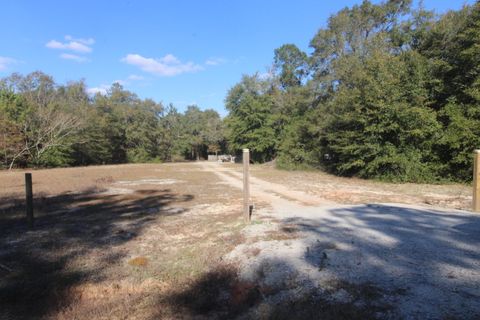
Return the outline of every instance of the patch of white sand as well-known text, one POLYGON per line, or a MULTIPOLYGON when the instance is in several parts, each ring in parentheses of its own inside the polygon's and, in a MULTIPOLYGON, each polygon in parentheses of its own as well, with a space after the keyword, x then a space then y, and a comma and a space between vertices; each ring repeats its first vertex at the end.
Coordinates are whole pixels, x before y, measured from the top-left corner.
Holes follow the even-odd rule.
POLYGON ((115 184, 126 186, 130 186, 149 185, 166 185, 180 183, 184 182, 184 181, 173 179, 142 179, 138 180, 124 180, 115 182, 115 184))
MULTIPOLYGON (((301 193, 289 191, 287 186, 263 182, 252 178, 251 196, 271 204, 271 211, 257 210, 252 213, 254 217, 270 216, 278 220, 278 228, 287 227, 295 229, 296 239, 247 242, 238 246, 226 256, 225 260, 239 267, 241 278, 268 287, 280 290, 273 300, 277 303, 287 300, 300 288, 324 295, 326 299, 347 304, 351 298, 347 287, 339 286, 332 288, 332 283, 342 283, 351 286, 369 284, 381 290, 381 295, 376 303, 395 306, 395 318, 410 319, 441 319, 449 316, 465 319, 478 319, 480 313, 480 215, 465 211, 399 204, 389 204, 339 205, 308 197, 301 193)), ((220 179, 233 187, 242 188, 241 174, 225 168, 203 163, 202 168, 215 172, 220 179)), ((255 238, 256 233, 263 233, 262 227, 251 225, 243 229, 243 234, 255 238)), ((389 314, 379 314, 379 318, 389 318, 389 314)))
POLYGON ((103 195, 114 195, 129 194, 134 192, 134 190, 126 188, 121 188, 111 187, 106 190, 98 193, 98 194, 103 195))

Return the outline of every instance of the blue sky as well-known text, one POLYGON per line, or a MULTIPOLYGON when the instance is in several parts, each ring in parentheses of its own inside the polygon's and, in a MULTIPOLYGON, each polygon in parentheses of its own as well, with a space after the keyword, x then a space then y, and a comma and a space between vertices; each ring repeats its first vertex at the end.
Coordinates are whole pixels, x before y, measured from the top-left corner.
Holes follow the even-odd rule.
MULTIPOLYGON (((190 1, 44 1, 0 0, 0 78, 14 72, 27 73, 38 69, 53 76, 58 83, 84 78, 91 92, 103 90, 116 80, 143 98, 149 98, 166 103, 173 103, 182 111, 188 104, 198 104, 202 109, 213 108, 225 115, 223 103, 227 90, 240 80, 242 74, 264 73, 272 62, 274 49, 286 43, 292 43, 309 52, 308 44, 318 29, 325 26, 329 16, 344 7, 362 2, 342 0, 332 1, 308 0, 284 1, 222 1, 218 0, 190 1)), ((471 3, 475 1, 451 0, 425 0, 424 6, 440 13, 450 9, 459 9, 465 3, 471 3)))

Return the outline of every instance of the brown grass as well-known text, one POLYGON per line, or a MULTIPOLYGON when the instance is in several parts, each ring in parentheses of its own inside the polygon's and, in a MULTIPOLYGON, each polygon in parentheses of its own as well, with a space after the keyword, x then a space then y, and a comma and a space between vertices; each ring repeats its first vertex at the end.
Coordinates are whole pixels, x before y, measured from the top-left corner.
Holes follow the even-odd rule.
MULTIPOLYGON (((430 205, 455 209, 470 210, 471 206, 472 190, 470 185, 458 184, 426 184, 404 183, 399 184, 354 178, 339 177, 320 171, 293 171, 279 170, 271 165, 251 165, 251 175, 266 181, 288 186, 294 190, 302 191, 315 196, 343 204, 388 203, 402 203, 407 204, 430 205)), ((235 164, 224 164, 234 170, 240 172, 242 167, 235 164)))
POLYGON ((384 303, 378 303, 383 291, 368 283, 355 284, 344 282, 333 282, 325 284, 325 288, 321 290, 311 288, 294 295, 288 292, 298 291, 296 286, 288 287, 271 287, 263 282, 265 269, 259 268, 258 273, 260 278, 255 282, 239 279, 238 270, 234 265, 220 265, 204 273, 191 282, 185 284, 165 295, 160 295, 157 301, 160 311, 155 314, 153 318, 167 318, 173 314, 174 318, 197 319, 230 319, 238 317, 244 319, 329 319, 333 320, 362 319, 375 319, 380 314, 386 316, 393 307, 384 303), (351 296, 351 300, 347 302, 335 301, 328 298, 329 294, 333 294, 339 290, 344 290, 351 296))
MULTIPOLYGON (((16 271, 0 273, 0 310, 10 318, 97 319, 151 318, 158 310, 158 297, 179 286, 186 287, 218 262, 223 255, 245 239, 240 233, 242 226, 240 192, 219 187, 217 177, 191 164, 184 164, 97 166, 93 167, 40 170, 33 170, 35 217, 35 230, 27 232, 23 216, 24 171, 0 172, 0 262, 16 271), (175 184, 142 184, 125 186, 116 182, 143 179, 175 179, 175 184), (132 192, 126 194, 104 193, 111 188, 129 188, 132 192), (232 234, 224 240, 217 236, 227 230, 232 234)), ((176 318, 175 313, 163 317, 176 318)))
POLYGON ((143 267, 147 265, 148 263, 148 259, 145 257, 136 257, 134 258, 129 260, 128 263, 128 264, 132 266, 143 267))
MULTIPOLYGON (((267 301, 279 292, 261 284, 239 280, 235 267, 222 265, 222 257, 236 246, 248 240, 241 231, 244 226, 241 214, 241 194, 239 190, 224 187, 214 175, 188 163, 104 166, 43 170, 33 170, 36 224, 34 231, 27 231, 24 219, 24 171, 0 172, 0 262, 14 271, 0 270, 0 319, 123 319, 230 318, 241 314, 248 318, 250 309, 256 309, 268 319, 309 318, 338 319, 364 319, 372 317, 379 307, 366 304, 366 309, 347 303, 333 303, 310 293, 278 306, 267 301), (142 179, 176 179, 174 184, 145 184, 126 186, 117 182, 142 179), (113 188, 128 188, 133 192, 124 194, 104 193, 113 188)), ((428 192, 434 192, 441 206, 455 206, 451 199, 464 199, 466 192, 463 186, 450 186, 394 185, 337 178, 318 173, 287 172, 253 166, 252 174, 270 181, 283 183, 297 189, 347 203, 370 201, 388 202, 400 197, 400 201, 418 203, 428 198, 428 192)), ((357 299, 376 300, 375 288, 342 283, 332 285, 333 290, 344 289, 357 299)), ((295 225, 285 225, 281 230, 265 234, 267 239, 282 240, 297 238, 300 232, 295 225)), ((322 243, 311 250, 336 249, 330 245, 322 243)), ((252 248, 247 254, 253 256, 260 255, 260 249, 252 248)), ((267 205, 259 203, 257 209, 267 205)))

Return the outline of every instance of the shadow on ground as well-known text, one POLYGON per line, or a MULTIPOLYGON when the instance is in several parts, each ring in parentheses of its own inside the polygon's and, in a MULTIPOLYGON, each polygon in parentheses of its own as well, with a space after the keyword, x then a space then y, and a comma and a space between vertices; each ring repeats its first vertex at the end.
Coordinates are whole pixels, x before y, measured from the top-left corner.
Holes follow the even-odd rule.
MULTIPOLYGON (((251 277, 247 280, 238 276, 246 270, 238 270, 237 266, 222 267, 205 274, 194 282, 167 296, 159 297, 158 302, 160 306, 170 306, 187 319, 202 316, 206 318, 275 319, 480 319, 480 217, 469 213, 426 210, 391 205, 363 205, 338 208, 322 212, 317 208, 303 216, 285 219, 281 222, 287 233, 297 232, 301 238, 287 242, 301 241, 305 250, 293 259, 290 255, 291 251, 276 251, 272 254, 259 253, 257 259, 260 263, 252 264, 251 277)), ((162 317, 161 309, 152 319, 162 317)))
MULTIPOLYGON (((252 264, 249 277, 241 276, 246 272, 238 265, 212 266, 212 270, 169 291, 147 293, 151 319, 171 318, 194 319, 441 319, 480 319, 480 217, 469 213, 426 210, 390 205, 359 205, 328 209, 307 208, 305 212, 297 212, 280 221, 280 227, 288 236, 286 240, 270 241, 282 245, 270 251, 252 250, 258 263, 252 264)), ((50 314, 74 302, 75 297, 69 289, 85 280, 102 281, 102 270, 123 257, 121 252, 109 252, 112 247, 135 239, 147 225, 166 216, 182 214, 184 210, 174 210, 170 208, 194 199, 189 195, 177 195, 167 190, 140 190, 133 194, 118 196, 92 194, 64 195, 54 198, 46 198, 37 203, 39 212, 34 231, 27 231, 24 218, 13 210, 5 212, 0 219, 0 262, 12 270, 0 270, 0 319, 39 318, 50 314), (75 258, 101 248, 105 251, 102 262, 88 266, 71 264, 75 258)))
MULTIPOLYGON (((301 283, 293 284, 283 283, 278 286, 267 285, 263 274, 253 281, 240 280, 236 266, 222 266, 203 275, 191 284, 172 294, 159 297, 157 304, 163 306, 150 319, 170 318, 163 313, 166 305, 183 319, 323 319, 327 320, 358 319, 374 319, 377 313, 390 311, 391 305, 380 305, 375 303, 375 299, 382 294, 379 289, 368 284, 356 285, 349 283, 335 284, 344 286, 354 297, 355 301, 342 302, 330 299, 327 290, 318 290, 310 280, 303 279, 301 283)), ((281 268, 292 267, 287 261, 279 260, 265 262, 281 268)), ((261 274, 261 270, 256 270, 261 274)))
POLYGON ((0 216, 0 319, 36 319, 52 314, 58 309, 69 305, 74 297, 70 291, 71 287, 86 280, 95 281, 102 281, 102 271, 122 257, 121 253, 109 251, 112 247, 123 244, 136 238, 147 225, 163 217, 182 214, 187 210, 177 207, 193 199, 193 195, 179 195, 166 190, 138 190, 131 194, 123 195, 105 195, 86 192, 81 194, 66 194, 53 197, 35 199, 35 228, 30 232, 26 227, 26 222, 18 199, 1 200, 0 207, 4 209, 0 216), (94 250, 102 250, 101 262, 83 265, 76 262, 76 258, 85 256, 94 250))

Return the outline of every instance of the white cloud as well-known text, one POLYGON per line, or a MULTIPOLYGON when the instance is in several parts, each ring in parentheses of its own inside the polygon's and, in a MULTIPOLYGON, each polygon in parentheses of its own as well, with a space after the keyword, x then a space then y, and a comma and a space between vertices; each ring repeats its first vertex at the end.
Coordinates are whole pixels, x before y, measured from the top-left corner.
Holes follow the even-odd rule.
POLYGON ((171 54, 167 54, 166 56, 160 59, 161 62, 167 64, 180 64, 180 62, 175 56, 171 54))
POLYGON ((123 86, 127 85, 128 83, 127 81, 123 80, 114 80, 112 83, 112 84, 117 83, 123 86))
POLYGON ((131 84, 132 82, 141 81, 145 79, 144 77, 137 75, 131 74, 133 75, 129 75, 125 80, 119 79, 120 80, 115 80, 111 83, 117 83, 123 86, 127 86, 131 84))
POLYGON ((73 38, 72 36, 68 35, 66 35, 65 38, 65 40, 77 42, 87 45, 93 45, 95 42, 96 41, 92 38, 85 39, 81 38, 73 38))
POLYGON ((92 48, 88 47, 88 46, 78 42, 73 41, 66 43, 62 43, 58 41, 54 40, 50 40, 46 45, 48 48, 55 49, 70 50, 72 51, 84 53, 88 53, 92 51, 92 48))
POLYGON ((223 64, 227 62, 227 60, 223 58, 217 58, 213 57, 206 60, 205 64, 208 65, 215 66, 223 64))
POLYGON ((183 63, 177 58, 171 54, 168 54, 162 58, 158 59, 148 58, 142 56, 138 54, 129 54, 120 60, 120 61, 139 67, 143 71, 154 74, 160 76, 173 76, 178 75, 184 73, 190 73, 198 71, 203 70, 203 67, 192 62, 183 63))
POLYGON ((92 96, 98 93, 103 94, 101 95, 106 95, 113 84, 117 83, 121 85, 122 86, 126 86, 130 84, 131 83, 127 80, 123 80, 119 79, 111 82, 112 83, 108 85, 106 84, 102 84, 96 87, 91 87, 86 90, 88 94, 92 95, 92 96))
POLYGON ((9 66, 18 62, 18 61, 12 58, 0 56, 0 71, 2 71, 6 70, 9 66))
POLYGON ((105 85, 103 84, 98 87, 91 87, 86 89, 87 93, 91 95, 95 95, 95 94, 99 93, 103 95, 106 95, 108 90, 110 87, 109 85, 105 85))
POLYGON ((97 87, 91 87, 86 89, 87 93, 93 96, 94 95, 98 93, 103 94, 101 95, 106 95, 113 84, 117 83, 124 87, 129 85, 133 83, 131 82, 144 80, 146 79, 142 76, 141 76, 133 74, 128 76, 125 80, 120 79, 112 81, 111 84, 107 85, 108 84, 102 84, 97 87))
POLYGON ((73 54, 62 53, 60 56, 60 58, 68 60, 72 60, 80 63, 89 61, 86 57, 80 56, 73 54))
POLYGON ((136 81, 140 81, 146 79, 142 76, 138 76, 140 75, 131 74, 133 75, 129 75, 127 79, 127 80, 136 81))
POLYGON ((53 39, 46 44, 46 47, 53 49, 57 49, 68 50, 84 53, 88 53, 92 51, 92 48, 89 47, 79 42, 72 41, 67 43, 62 43, 53 39))
POLYGON ((91 46, 95 43, 93 38, 84 39, 78 38, 74 38, 68 35, 65 38, 66 42, 62 42, 55 40, 51 40, 45 44, 47 48, 64 50, 68 50, 81 53, 89 53, 93 50, 91 46))

